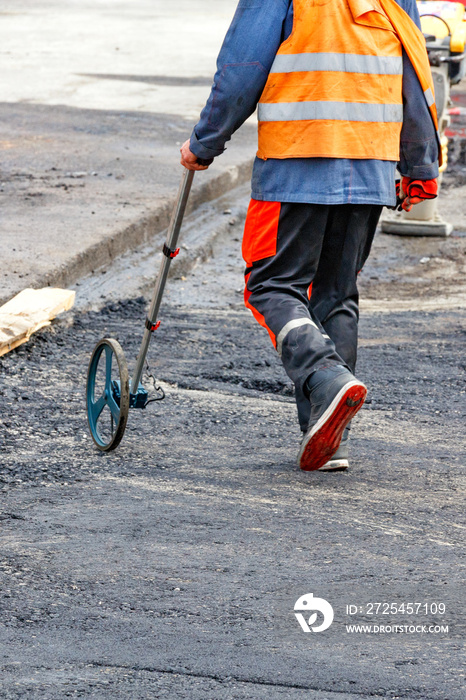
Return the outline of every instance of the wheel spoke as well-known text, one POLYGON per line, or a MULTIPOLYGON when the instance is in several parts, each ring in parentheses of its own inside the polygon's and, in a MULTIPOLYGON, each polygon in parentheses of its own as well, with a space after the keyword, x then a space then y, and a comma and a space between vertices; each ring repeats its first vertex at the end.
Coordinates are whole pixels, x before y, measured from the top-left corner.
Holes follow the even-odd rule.
POLYGON ((91 408, 92 414, 94 421, 97 421, 103 410, 107 402, 105 396, 101 395, 97 401, 91 403, 91 408))
POLYGON ((112 394, 111 393, 108 397, 107 402, 113 418, 116 424, 117 423, 118 424, 120 413, 120 408, 116 402, 112 394))

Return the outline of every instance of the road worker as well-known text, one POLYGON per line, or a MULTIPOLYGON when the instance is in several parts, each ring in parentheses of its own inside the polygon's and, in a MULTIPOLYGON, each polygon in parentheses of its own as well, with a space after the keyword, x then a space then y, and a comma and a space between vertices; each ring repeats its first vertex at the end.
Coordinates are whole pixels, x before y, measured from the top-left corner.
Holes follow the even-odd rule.
POLYGON ((294 386, 302 437, 297 461, 303 470, 345 469, 348 465, 349 422, 363 404, 367 387, 354 376, 357 352, 358 302, 357 277, 369 254, 382 207, 396 205, 395 172, 397 165, 403 179, 400 195, 404 208, 436 195, 439 145, 432 80, 415 0, 241 0, 220 52, 212 90, 190 139, 181 147, 181 163, 190 170, 203 170, 197 159, 209 160, 220 155, 231 136, 258 106, 258 149, 252 176, 252 197, 246 220, 242 249, 246 267, 245 304, 267 330, 294 386))

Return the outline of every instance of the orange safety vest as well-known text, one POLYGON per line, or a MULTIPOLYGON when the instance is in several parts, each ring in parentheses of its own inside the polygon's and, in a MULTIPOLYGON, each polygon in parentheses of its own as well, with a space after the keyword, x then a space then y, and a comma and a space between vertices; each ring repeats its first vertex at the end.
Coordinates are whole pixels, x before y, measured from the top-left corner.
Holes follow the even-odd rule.
POLYGON ((422 86, 437 129, 437 120, 433 95, 433 84, 423 35, 405 12, 392 0, 294 0, 294 26, 290 36, 279 48, 258 106, 259 132, 259 147, 257 155, 262 158, 325 157, 371 159, 398 161, 403 112, 402 97, 402 44, 412 62, 422 86))

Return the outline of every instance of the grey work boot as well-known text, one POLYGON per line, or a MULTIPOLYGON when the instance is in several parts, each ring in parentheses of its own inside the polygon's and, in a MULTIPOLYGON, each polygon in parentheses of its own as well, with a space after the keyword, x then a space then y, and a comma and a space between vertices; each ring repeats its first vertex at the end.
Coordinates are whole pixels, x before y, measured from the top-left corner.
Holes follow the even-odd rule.
POLYGON ((341 441, 344 429, 363 404, 368 391, 364 384, 356 379, 350 371, 341 365, 317 370, 308 378, 309 398, 311 406, 311 416, 308 428, 303 438, 298 456, 298 464, 301 469, 308 471, 318 470, 325 465, 337 451, 341 441))

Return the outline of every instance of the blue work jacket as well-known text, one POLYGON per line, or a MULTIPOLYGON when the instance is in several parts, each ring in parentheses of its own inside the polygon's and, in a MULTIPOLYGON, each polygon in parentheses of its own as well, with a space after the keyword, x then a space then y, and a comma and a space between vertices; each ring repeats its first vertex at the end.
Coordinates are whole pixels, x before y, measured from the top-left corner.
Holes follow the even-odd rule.
MULTIPOLYGON (((291 33, 293 22, 293 0, 240 0, 217 60, 217 68, 211 93, 191 136, 190 147, 192 152, 200 158, 207 159, 220 155, 233 134, 255 110, 266 83, 270 69, 280 45, 291 33)), ((252 197, 256 200, 326 204, 395 204, 395 162, 369 159, 317 158, 261 159, 255 158, 252 179, 252 197)), ((424 181, 438 176, 438 147, 433 123, 417 75, 403 50, 403 123, 401 133, 399 172, 403 175, 424 181)), ((396 0, 419 27, 420 21, 415 0, 396 0)))

